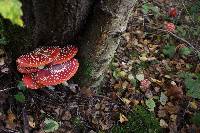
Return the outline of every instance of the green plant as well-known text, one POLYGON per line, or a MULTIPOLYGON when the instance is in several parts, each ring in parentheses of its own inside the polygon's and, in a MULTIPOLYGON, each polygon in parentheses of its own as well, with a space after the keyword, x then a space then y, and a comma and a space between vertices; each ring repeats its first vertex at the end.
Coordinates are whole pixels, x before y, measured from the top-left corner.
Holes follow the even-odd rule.
POLYGON ((182 47, 184 48, 180 48, 179 52, 181 56, 181 57, 185 57, 191 54, 192 50, 193 49, 186 47, 182 47))
POLYGON ((23 103, 25 102, 25 97, 23 93, 21 92, 19 92, 15 95, 14 96, 16 100, 17 101, 23 103))
POLYGON ((176 46, 174 45, 168 44, 166 45, 165 45, 162 51, 165 56, 171 58, 173 57, 176 52, 176 46))
POLYGON ((75 128, 79 130, 84 131, 85 129, 83 122, 82 122, 80 117, 77 116, 77 117, 72 118, 71 121, 75 128))
POLYGON ((195 20, 195 17, 199 23, 200 21, 199 13, 200 11, 200 1, 196 1, 194 5, 193 3, 191 7, 191 5, 188 5, 188 10, 193 19, 195 20))
POLYGON ((149 14, 147 13, 151 12, 156 16, 160 15, 160 11, 158 7, 153 5, 154 4, 146 3, 142 5, 142 10, 144 14, 149 14))
POLYGON ((156 118, 153 113, 152 113, 147 110, 142 106, 136 106, 135 108, 134 106, 133 112, 128 115, 128 122, 126 124, 122 125, 118 125, 114 126, 111 130, 112 133, 145 133, 157 133, 161 132, 161 128, 160 128, 158 120, 156 118))
POLYGON ((198 112, 194 114, 191 119, 191 122, 197 125, 198 126, 200 126, 200 112, 198 112))
POLYGON ((44 125, 45 123, 44 127, 44 131, 47 132, 52 132, 56 131, 59 127, 59 123, 58 122, 54 120, 49 118, 45 118, 44 125))
POLYGON ((9 42, 8 41, 5 35, 5 28, 3 22, 3 20, 0 16, 0 45, 5 45, 9 42))
POLYGON ((177 74, 180 75, 178 76, 184 79, 184 83, 186 88, 187 94, 188 96, 192 96, 191 97, 200 99, 200 74, 191 73, 187 72, 184 72, 177 74))
POLYGON ((18 0, 0 0, 0 13, 4 18, 8 19, 14 24, 16 24, 20 26, 23 26, 23 22, 21 18, 21 17, 23 14, 21 8, 22 5, 20 1, 18 0))

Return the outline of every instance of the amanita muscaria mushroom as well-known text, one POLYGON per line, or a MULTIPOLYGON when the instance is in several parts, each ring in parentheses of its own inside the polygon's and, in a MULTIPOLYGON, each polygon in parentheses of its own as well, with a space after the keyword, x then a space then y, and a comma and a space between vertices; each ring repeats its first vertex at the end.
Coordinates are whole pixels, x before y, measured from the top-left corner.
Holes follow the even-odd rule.
POLYGON ((44 47, 37 49, 32 52, 25 55, 20 56, 17 60, 17 67, 18 71, 25 74, 22 79, 22 80, 26 87, 32 89, 36 89, 41 88, 47 86, 56 85, 68 80, 75 74, 78 68, 79 64, 77 60, 73 58, 76 54, 78 50, 77 48, 71 45, 62 48, 53 46, 49 47, 44 47))
POLYGON ((37 72, 35 76, 35 79, 38 84, 41 84, 47 86, 56 85, 68 80, 75 74, 78 68, 79 64, 77 60, 73 58, 73 59, 70 60, 61 64, 52 65, 50 66, 45 69, 43 69, 37 72))
POLYGON ((32 74, 27 74, 23 75, 22 82, 23 80, 24 85, 28 88, 32 89, 36 89, 41 88, 46 86, 39 84, 36 82, 34 77, 34 73, 32 74))
POLYGON ((17 62, 20 67, 34 67, 43 66, 50 63, 59 56, 61 49, 61 48, 54 46, 50 46, 52 47, 44 47, 38 48, 32 52, 21 56, 18 58, 16 62, 17 62))
POLYGON ((62 48, 59 56, 51 63, 49 63, 54 65, 55 64, 60 64, 67 61, 71 59, 77 54, 78 50, 79 49, 71 45, 69 46, 67 46, 62 48))

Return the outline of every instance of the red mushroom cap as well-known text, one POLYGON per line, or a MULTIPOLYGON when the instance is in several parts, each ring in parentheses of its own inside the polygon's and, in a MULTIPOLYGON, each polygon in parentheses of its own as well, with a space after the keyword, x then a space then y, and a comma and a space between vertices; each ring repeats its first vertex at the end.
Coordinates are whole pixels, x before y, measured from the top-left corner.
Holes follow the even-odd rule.
POLYGON ((51 65, 60 64, 64 63, 64 62, 68 61, 74 57, 78 51, 78 48, 74 46, 70 45, 62 48, 61 49, 60 55, 51 63, 51 65))
POLYGON ((173 7, 172 6, 169 10, 169 16, 172 17, 176 17, 177 15, 177 8, 173 7))
POLYGON ((70 79, 75 74, 78 69, 79 64, 77 60, 73 58, 73 59, 70 60, 66 62, 61 64, 53 65, 49 66, 47 69, 43 69, 37 72, 35 76, 36 82, 43 85, 47 86, 56 85, 61 83, 65 81, 70 79))
POLYGON ((21 67, 37 67, 46 65, 53 61, 53 60, 59 56, 61 49, 58 47, 53 46, 51 47, 42 47, 37 49, 30 53, 20 56, 17 60, 18 65, 21 67))
POLYGON ((32 89, 38 89, 44 87, 44 86, 35 82, 34 75, 32 74, 25 74, 22 79, 23 82, 26 87, 32 89))
POLYGON ((166 22, 164 26, 166 30, 170 32, 174 32, 176 27, 175 26, 173 23, 167 22, 166 22))
POLYGON ((21 73, 28 73, 26 74, 31 73, 33 73, 39 71, 41 69, 34 67, 20 67, 18 64, 17 66, 17 70, 21 73))

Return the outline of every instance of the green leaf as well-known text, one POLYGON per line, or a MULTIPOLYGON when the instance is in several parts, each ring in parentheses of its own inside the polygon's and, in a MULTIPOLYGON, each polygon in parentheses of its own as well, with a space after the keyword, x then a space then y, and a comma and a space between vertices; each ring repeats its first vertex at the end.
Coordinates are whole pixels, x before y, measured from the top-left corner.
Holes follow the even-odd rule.
POLYGON ((150 9, 148 4, 146 2, 143 6, 142 4, 142 10, 144 14, 147 14, 148 13, 150 9))
POLYGON ((185 29, 183 29, 185 28, 181 26, 177 26, 176 29, 176 31, 180 36, 185 37, 187 33, 185 29))
POLYGON ((155 105, 156 107, 154 100, 153 99, 149 99, 145 101, 146 106, 148 107, 150 111, 154 111, 155 105))
POLYGON ((19 92, 15 95, 14 96, 16 100, 17 101, 23 103, 24 103, 25 99, 25 97, 23 93, 21 92, 19 92))
POLYGON ((191 73, 185 72, 181 73, 179 73, 178 76, 184 79, 184 83, 186 88, 187 94, 188 96, 192 96, 191 97, 200 99, 200 74, 191 73))
POLYGON ((59 127, 59 123, 56 121, 52 119, 46 118, 45 117, 44 125, 45 123, 44 130, 46 132, 52 132, 56 131, 59 127))
POLYGON ((176 47, 177 46, 168 44, 166 45, 165 45, 162 51, 165 56, 171 58, 173 57, 176 51, 176 47))
POLYGON ((160 14, 159 9, 158 7, 148 3, 146 3, 142 5, 142 11, 145 15, 146 14, 150 11, 152 11, 153 14, 157 16, 158 15, 160 14))
POLYGON ((20 26, 23 26, 23 22, 21 18, 22 14, 23 15, 21 7, 22 7, 22 5, 20 1, 18 0, 0 0, 0 14, 5 18, 11 20, 11 22, 20 26))
POLYGON ((196 112, 198 113, 195 113, 193 117, 191 119, 192 123, 197 124, 195 125, 200 126, 200 112, 196 112))
POLYGON ((190 55, 192 51, 193 50, 187 47, 183 47, 182 49, 181 47, 179 51, 181 56, 184 57, 190 55))
POLYGON ((20 90, 25 91, 26 89, 26 88, 23 83, 22 81, 19 81, 17 85, 17 88, 20 90))
POLYGON ((128 74, 124 71, 119 70, 121 69, 116 69, 115 71, 114 69, 113 76, 115 79, 123 78, 128 74))

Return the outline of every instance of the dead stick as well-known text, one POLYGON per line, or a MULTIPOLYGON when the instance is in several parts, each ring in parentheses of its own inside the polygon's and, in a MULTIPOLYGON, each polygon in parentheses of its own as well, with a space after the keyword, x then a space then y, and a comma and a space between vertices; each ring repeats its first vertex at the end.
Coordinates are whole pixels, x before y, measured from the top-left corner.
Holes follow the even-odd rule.
POLYGON ((23 118, 23 123, 24 133, 29 133, 29 128, 28 117, 27 112, 24 106, 22 110, 23 118))

